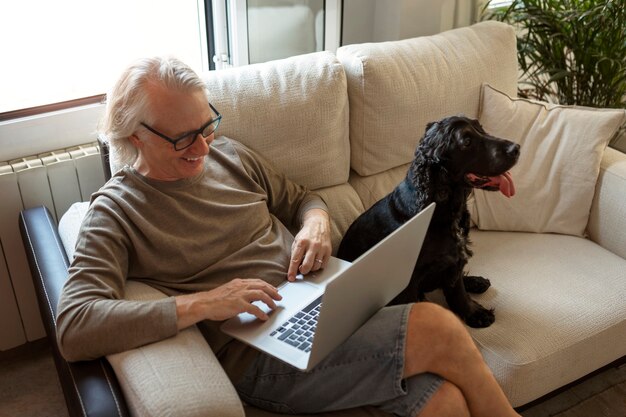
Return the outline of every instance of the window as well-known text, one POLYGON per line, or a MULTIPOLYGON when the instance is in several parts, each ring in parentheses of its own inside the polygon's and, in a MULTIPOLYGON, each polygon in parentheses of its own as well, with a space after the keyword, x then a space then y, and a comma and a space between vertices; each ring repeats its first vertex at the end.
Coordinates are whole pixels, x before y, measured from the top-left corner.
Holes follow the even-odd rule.
POLYGON ((0 68, 0 113, 105 93, 127 65, 136 58, 155 55, 174 55, 199 71, 208 70, 204 0, 117 0, 97 1, 75 0, 23 0, 3 2, 0 8, 0 38, 3 46, 0 52, 3 64, 0 68))
POLYGON ((324 34, 324 0, 291 1, 278 5, 266 0, 247 0, 248 41, 249 63, 255 63, 284 58, 291 56, 324 50, 323 40, 324 34))
POLYGON ((506 7, 510 6, 512 2, 512 0, 492 0, 490 4, 489 3, 489 8, 493 8, 506 7))
POLYGON ((216 69, 262 62, 301 54, 325 50, 334 51, 339 46, 341 22, 341 8, 342 0, 214 0, 213 18, 215 22, 216 69))

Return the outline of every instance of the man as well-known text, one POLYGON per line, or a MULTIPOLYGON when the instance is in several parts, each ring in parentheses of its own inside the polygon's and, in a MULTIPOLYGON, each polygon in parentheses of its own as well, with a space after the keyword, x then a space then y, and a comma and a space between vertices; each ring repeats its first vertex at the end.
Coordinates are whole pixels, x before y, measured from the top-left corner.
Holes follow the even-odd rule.
POLYGON ((303 373, 220 333, 219 322, 246 311, 265 321, 267 315, 251 303, 261 301, 273 308, 280 296, 275 288, 286 278, 293 280, 298 271, 305 274, 325 267, 331 253, 329 219, 326 206, 319 197, 285 178, 259 155, 234 140, 214 137, 222 115, 208 102, 204 84, 193 71, 178 60, 156 58, 139 61, 124 72, 108 98, 103 131, 116 155, 125 165, 93 198, 79 235, 69 277, 60 300, 57 319, 58 343, 67 360, 84 360, 122 351, 173 336, 180 330, 200 322, 206 329, 204 334, 244 401, 277 412, 312 413, 372 404, 399 416, 511 416, 515 414, 461 322, 451 313, 429 302, 384 308, 350 338, 310 372, 303 373), (125 281, 130 278, 142 281, 171 296, 157 301, 131 301, 123 299, 125 281), (294 238, 287 227, 300 227, 294 238))

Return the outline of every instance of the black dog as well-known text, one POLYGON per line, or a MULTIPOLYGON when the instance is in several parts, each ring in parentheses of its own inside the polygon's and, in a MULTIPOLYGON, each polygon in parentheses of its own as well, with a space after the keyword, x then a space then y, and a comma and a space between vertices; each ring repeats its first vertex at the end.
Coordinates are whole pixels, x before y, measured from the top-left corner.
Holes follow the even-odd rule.
POLYGON ((355 220, 346 233, 339 247, 337 256, 351 262, 432 202, 436 202, 436 208, 409 285, 389 304, 399 304, 424 300, 424 293, 442 288, 449 307, 471 327, 487 327, 496 320, 493 311, 485 308, 470 298, 467 293, 483 293, 490 285, 490 280, 476 276, 464 276, 464 268, 472 254, 468 237, 470 218, 466 202, 472 187, 494 191, 499 190, 509 197, 514 194, 514 187, 508 170, 516 164, 520 153, 518 144, 491 136, 484 131, 478 121, 459 116, 453 116, 427 125, 425 134, 418 146, 406 177, 391 193, 379 201, 355 220))

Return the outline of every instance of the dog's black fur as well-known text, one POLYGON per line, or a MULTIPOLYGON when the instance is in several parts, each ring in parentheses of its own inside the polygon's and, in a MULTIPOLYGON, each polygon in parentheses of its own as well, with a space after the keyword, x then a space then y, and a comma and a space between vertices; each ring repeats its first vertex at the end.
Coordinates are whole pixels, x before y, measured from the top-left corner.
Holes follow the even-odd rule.
MULTIPOLYGON (((377 243, 432 202, 436 202, 436 208, 409 285, 389 304, 397 304, 424 300, 424 293, 442 288, 449 307, 471 327, 487 327, 495 321, 494 311, 485 308, 470 298, 467 293, 483 293, 490 285, 490 280, 476 276, 464 276, 464 268, 472 254, 468 237, 470 218, 466 203, 471 188, 482 185, 469 183, 466 176, 470 173, 486 177, 499 175, 507 171, 517 162, 519 155, 519 145, 487 134, 478 121, 461 116, 452 116, 427 125, 425 134, 418 146, 406 177, 391 193, 379 201, 355 220, 346 233, 339 247, 337 256, 345 260, 352 261, 377 243)), ((498 188, 485 188, 493 191, 498 188)))

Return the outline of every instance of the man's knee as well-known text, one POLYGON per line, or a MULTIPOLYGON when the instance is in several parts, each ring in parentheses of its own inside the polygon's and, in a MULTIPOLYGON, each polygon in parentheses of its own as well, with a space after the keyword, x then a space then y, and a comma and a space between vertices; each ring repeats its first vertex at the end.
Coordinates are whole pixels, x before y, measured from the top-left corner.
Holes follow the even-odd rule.
POLYGON ((409 317, 409 332, 426 339, 429 344, 436 343, 440 343, 447 345, 452 342, 457 342, 462 339, 466 341, 470 338, 466 328, 459 318, 449 310, 431 302, 421 302, 413 305, 409 317))
POLYGON ((428 402, 423 410, 417 415, 420 417, 469 417, 470 415, 466 400, 459 388, 453 384, 447 381, 445 381, 438 390, 428 402))
POLYGON ((407 334, 405 364, 405 376, 410 376, 417 373, 442 371, 441 361, 451 364, 457 356, 475 356, 477 351, 475 345, 463 323, 450 311, 436 304, 425 302, 421 302, 413 305, 410 313, 407 334))
POLYGON ((458 322, 460 321, 453 312, 448 309, 443 307, 438 304, 431 302, 420 302, 414 303, 411 307, 411 314, 416 315, 425 319, 434 319, 431 321, 438 321, 443 320, 447 321, 450 320, 454 322, 458 322))

